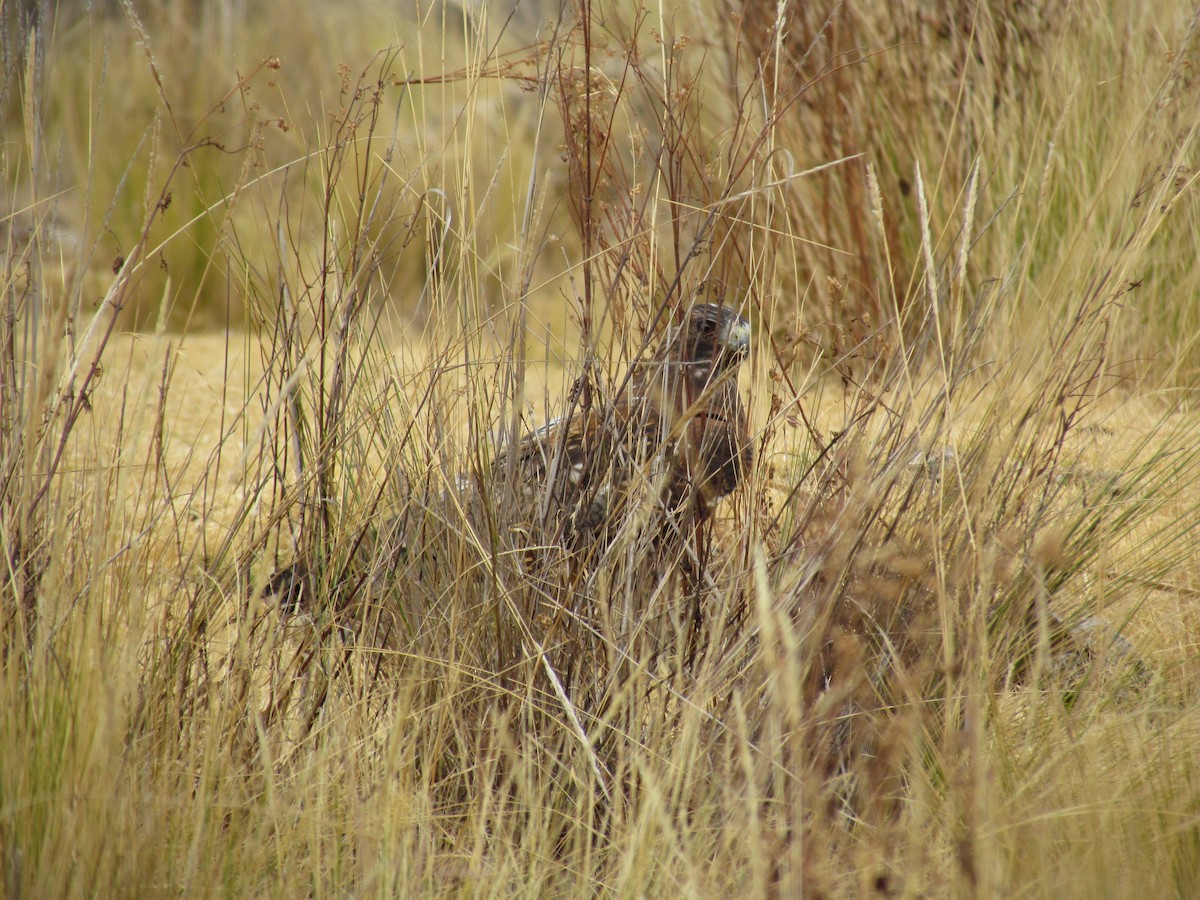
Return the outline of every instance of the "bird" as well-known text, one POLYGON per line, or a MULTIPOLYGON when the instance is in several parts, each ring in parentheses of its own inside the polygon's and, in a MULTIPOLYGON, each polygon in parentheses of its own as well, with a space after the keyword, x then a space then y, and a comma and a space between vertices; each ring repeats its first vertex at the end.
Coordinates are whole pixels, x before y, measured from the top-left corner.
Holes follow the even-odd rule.
MULTIPOLYGON (((738 391, 737 376, 751 349, 751 326, 747 319, 723 304, 704 303, 693 306, 678 323, 668 326, 656 350, 646 359, 634 362, 616 391, 552 420, 499 451, 481 475, 459 475, 434 502, 415 505, 425 511, 387 520, 379 529, 382 545, 366 555, 392 561, 385 569, 419 567, 423 558, 440 568, 442 555, 427 533, 433 522, 434 543, 442 543, 464 526, 481 540, 493 521, 516 547, 559 547, 597 563, 625 528, 648 522, 661 533, 650 538, 662 550, 681 534, 711 518, 714 504, 737 489, 755 460, 747 415, 738 391)), ((317 593, 311 568, 302 558, 270 576, 264 594, 277 596, 283 612, 312 611, 317 593)))
POLYGON ((502 452, 494 463, 493 476, 510 484, 522 520, 513 528, 574 549, 608 543, 643 502, 678 520, 699 523, 709 518, 715 503, 736 489, 754 462, 745 409, 738 392, 737 373, 750 351, 751 327, 747 319, 723 304, 704 303, 693 306, 679 323, 669 326, 653 355, 635 363, 614 396, 554 419, 502 452))

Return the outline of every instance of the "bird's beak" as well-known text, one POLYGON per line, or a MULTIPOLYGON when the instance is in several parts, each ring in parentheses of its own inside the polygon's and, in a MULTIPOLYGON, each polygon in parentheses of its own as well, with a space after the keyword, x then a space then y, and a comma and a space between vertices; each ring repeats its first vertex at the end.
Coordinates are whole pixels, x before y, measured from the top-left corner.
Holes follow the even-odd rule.
POLYGON ((750 323, 744 317, 738 316, 731 321, 727 323, 724 332, 721 336, 721 343, 729 353, 739 357, 747 355, 750 349, 751 329, 750 323))

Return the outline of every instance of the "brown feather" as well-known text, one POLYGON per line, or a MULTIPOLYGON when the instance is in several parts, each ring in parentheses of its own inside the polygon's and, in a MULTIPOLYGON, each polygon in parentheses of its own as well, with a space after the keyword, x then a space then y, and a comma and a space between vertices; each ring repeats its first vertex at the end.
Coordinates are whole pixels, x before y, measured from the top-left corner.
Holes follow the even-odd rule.
POLYGON ((737 391, 736 371, 749 349, 749 323, 726 307, 707 304, 695 307, 680 326, 671 329, 652 358, 637 364, 624 392, 605 407, 598 405, 550 423, 529 435, 495 464, 498 476, 513 467, 514 452, 524 517, 534 519, 526 525, 574 545, 613 532, 644 488, 653 488, 664 507, 674 513, 691 501, 699 518, 709 515, 711 504, 735 489, 753 461, 746 414, 737 391))

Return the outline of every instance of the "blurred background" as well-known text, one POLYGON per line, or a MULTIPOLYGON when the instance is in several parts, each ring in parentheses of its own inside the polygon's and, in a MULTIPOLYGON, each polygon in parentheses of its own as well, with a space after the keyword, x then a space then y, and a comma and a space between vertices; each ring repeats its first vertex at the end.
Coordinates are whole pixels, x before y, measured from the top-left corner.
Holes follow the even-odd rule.
MULTIPOLYGON (((580 315, 569 282, 583 254, 563 127, 569 93, 547 75, 570 46, 571 66, 581 64, 575 11, 555 4, 298 2, 282 8, 265 2, 6 2, 3 36, 3 220, 9 252, 36 238, 28 262, 51 274, 79 316, 94 308, 149 223, 146 252, 124 300, 126 328, 245 325, 278 300, 280 269, 303 270, 331 235, 323 210, 349 217, 356 197, 321 162, 356 89, 379 87, 370 132, 339 165, 356 167, 371 198, 372 296, 411 321, 429 315, 430 277, 466 278, 481 307, 505 316, 532 310, 531 332, 562 341, 580 315)), ((590 38, 594 99, 612 108, 600 202, 614 200, 609 243, 654 234, 653 250, 633 254, 639 290, 665 292, 688 249, 673 227, 694 233, 715 208, 725 243, 740 250, 711 255, 691 281, 717 278, 752 300, 777 328, 804 335, 798 352, 835 354, 862 342, 887 318, 907 318, 915 335, 926 312, 908 310, 920 274, 919 169, 939 266, 947 263, 967 186, 977 178, 974 218, 999 236, 972 245, 967 293, 949 304, 969 319, 998 282, 1014 287, 994 337, 1071 294, 1070 269, 1118 246, 1148 191, 1191 183, 1189 136, 1197 101, 1187 3, 1065 6, 1026 0, 977 4, 942 0, 931 3, 807 3, 787 10, 782 31, 770 4, 713 2, 649 9, 617 1, 597 10, 590 38), (722 185, 756 196, 712 207, 722 185), (673 121, 678 145, 663 155, 663 123, 673 121), (630 196, 651 191, 632 228, 630 196), (748 135, 766 123, 770 134, 753 148, 748 135)), ((1167 191, 1177 206, 1140 280, 1155 312, 1130 303, 1113 338, 1128 370, 1185 379, 1195 366, 1195 266, 1175 247, 1195 245, 1195 199, 1167 191)))

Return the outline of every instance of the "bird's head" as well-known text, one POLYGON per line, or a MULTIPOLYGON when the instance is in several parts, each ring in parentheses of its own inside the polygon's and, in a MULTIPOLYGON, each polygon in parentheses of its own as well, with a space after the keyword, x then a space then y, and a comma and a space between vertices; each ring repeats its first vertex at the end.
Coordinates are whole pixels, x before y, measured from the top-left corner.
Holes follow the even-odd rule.
POLYGON ((672 361, 689 365, 692 376, 707 381, 718 373, 735 367, 747 358, 750 349, 751 327, 748 320, 728 307, 712 303, 694 306, 668 345, 672 361))

